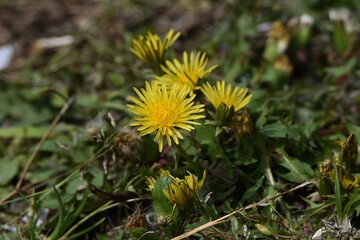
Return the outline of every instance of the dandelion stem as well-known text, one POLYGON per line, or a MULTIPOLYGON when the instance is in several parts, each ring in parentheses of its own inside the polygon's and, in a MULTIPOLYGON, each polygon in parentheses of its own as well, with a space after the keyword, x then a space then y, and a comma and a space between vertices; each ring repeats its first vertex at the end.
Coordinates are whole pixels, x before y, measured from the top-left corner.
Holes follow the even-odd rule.
POLYGON ((179 144, 175 144, 176 147, 181 156, 188 162, 191 163, 192 161, 191 157, 187 154, 183 147, 179 144))
POLYGON ((275 180, 270 167, 270 157, 268 156, 264 157, 266 158, 266 167, 265 174, 266 172, 266 177, 269 181, 272 187, 273 186, 275 185, 275 180))

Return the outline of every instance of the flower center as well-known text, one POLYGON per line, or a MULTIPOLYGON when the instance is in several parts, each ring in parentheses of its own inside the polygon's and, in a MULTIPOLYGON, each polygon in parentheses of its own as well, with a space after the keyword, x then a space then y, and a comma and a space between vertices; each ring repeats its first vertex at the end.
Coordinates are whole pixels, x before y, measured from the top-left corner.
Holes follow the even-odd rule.
POLYGON ((168 126, 172 126, 177 116, 175 106, 173 106, 173 104, 160 103, 155 106, 154 105, 154 110, 152 116, 152 120, 155 121, 162 127, 168 126))

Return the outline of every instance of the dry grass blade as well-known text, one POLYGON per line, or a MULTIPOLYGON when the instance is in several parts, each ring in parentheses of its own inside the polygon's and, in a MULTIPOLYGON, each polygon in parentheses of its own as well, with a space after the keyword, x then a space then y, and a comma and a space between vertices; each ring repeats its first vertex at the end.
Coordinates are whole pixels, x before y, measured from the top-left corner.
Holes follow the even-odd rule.
POLYGON ((312 180, 308 180, 301 184, 282 193, 277 194, 270 196, 267 197, 257 202, 246 206, 236 210, 226 215, 215 220, 211 221, 183 234, 178 236, 174 238, 171 239, 174 240, 180 240, 188 237, 205 229, 227 221, 229 220, 228 218, 242 211, 250 209, 254 207, 260 206, 268 202, 284 195, 291 192, 304 187, 312 183, 313 182, 312 180))

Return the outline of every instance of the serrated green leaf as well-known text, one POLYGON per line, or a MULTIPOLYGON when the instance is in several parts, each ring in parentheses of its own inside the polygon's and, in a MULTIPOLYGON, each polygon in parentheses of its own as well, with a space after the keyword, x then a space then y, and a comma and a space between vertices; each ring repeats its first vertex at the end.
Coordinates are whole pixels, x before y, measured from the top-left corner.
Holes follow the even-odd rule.
POLYGON ((298 159, 289 157, 283 149, 278 149, 278 150, 282 156, 279 160, 279 164, 283 167, 287 169, 288 171, 287 173, 283 173, 277 172, 278 175, 292 182, 299 183, 309 179, 313 177, 314 175, 314 170, 306 163, 299 160, 298 159))
POLYGON ((303 135, 303 128, 301 128, 301 127, 297 125, 292 125, 294 126, 291 126, 287 128, 287 132, 294 140, 298 141, 300 140, 302 135, 303 135))
POLYGON ((357 62, 355 58, 351 58, 348 62, 343 65, 339 67, 334 67, 328 68, 327 67, 326 72, 330 74, 335 78, 337 78, 341 76, 350 72, 355 66, 356 62, 357 62))
POLYGON ((244 194, 241 200, 241 202, 245 202, 246 201, 252 197, 254 196, 261 186, 263 182, 264 178, 264 176, 262 176, 253 186, 248 189, 247 190, 244 194))
POLYGON ((200 143, 207 146, 207 153, 209 157, 213 160, 217 160, 216 159, 221 157, 221 151, 216 143, 217 140, 215 136, 216 132, 216 129, 211 125, 200 125, 202 126, 197 126, 195 132, 195 139, 200 143))
POLYGON ((195 137, 196 140, 200 143, 206 145, 210 145, 214 142, 215 134, 215 129, 213 126, 209 125, 203 125, 199 126, 196 126, 195 137))
POLYGON ((286 136, 287 132, 287 127, 282 122, 278 121, 277 122, 269 125, 264 126, 263 128, 259 129, 259 132, 269 137, 279 138, 283 138, 286 136))

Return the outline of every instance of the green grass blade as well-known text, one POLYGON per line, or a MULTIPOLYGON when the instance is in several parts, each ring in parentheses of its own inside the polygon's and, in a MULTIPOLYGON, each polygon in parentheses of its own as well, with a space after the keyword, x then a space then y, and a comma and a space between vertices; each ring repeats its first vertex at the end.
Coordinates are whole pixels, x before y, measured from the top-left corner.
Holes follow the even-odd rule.
POLYGON ((87 188, 84 195, 84 197, 81 202, 79 206, 76 211, 72 214, 70 214, 68 218, 66 218, 64 222, 65 230, 68 229, 68 228, 82 212, 87 202, 89 191, 87 188))
POLYGON ((85 229, 67 238, 69 240, 74 239, 83 235, 90 231, 105 221, 106 218, 104 217, 97 222, 88 228, 85 229))
POLYGON ((60 211, 58 220, 55 228, 51 235, 50 234, 49 240, 56 239, 57 239, 59 235, 63 232, 63 225, 64 211, 64 207, 62 199, 60 194, 56 188, 55 186, 53 189, 53 190, 60 207, 60 211))
POLYGON ((339 219, 341 223, 344 216, 343 217, 343 212, 341 198, 342 193, 341 190, 341 184, 340 180, 339 171, 336 161, 332 155, 332 160, 335 176, 334 175, 335 185, 335 203, 337 214, 339 218, 339 219))
POLYGON ((118 203, 110 204, 113 202, 111 201, 110 201, 105 204, 92 212, 78 222, 62 236, 61 239, 67 239, 68 234, 69 235, 78 227, 83 223, 89 219, 93 216, 101 212, 116 206, 118 206, 118 203))

